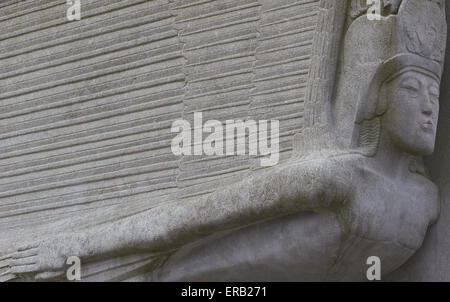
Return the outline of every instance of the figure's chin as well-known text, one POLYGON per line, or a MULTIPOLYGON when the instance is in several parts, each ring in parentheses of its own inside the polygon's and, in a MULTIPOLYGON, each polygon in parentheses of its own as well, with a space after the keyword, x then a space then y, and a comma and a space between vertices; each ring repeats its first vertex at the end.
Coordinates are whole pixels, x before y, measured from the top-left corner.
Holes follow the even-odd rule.
POLYGON ((422 137, 418 137, 413 141, 409 141, 405 140, 400 144, 398 146, 402 151, 410 154, 416 156, 427 156, 431 155, 434 151, 435 145, 435 141, 434 136, 432 139, 431 137, 421 136, 422 137))
POLYGON ((403 143, 404 151, 416 156, 428 156, 433 154, 435 147, 435 133, 431 132, 421 132, 416 135, 414 140, 404 140, 403 143))
POLYGON ((411 153, 414 155, 419 156, 428 156, 433 154, 434 150, 434 142, 432 143, 425 143, 414 147, 411 153))

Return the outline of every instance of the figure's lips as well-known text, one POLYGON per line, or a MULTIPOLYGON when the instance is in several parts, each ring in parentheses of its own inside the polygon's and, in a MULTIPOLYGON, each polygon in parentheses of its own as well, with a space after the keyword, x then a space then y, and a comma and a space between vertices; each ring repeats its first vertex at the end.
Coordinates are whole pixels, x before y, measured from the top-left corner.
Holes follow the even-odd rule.
POLYGON ((432 121, 430 120, 427 121, 421 124, 421 127, 425 130, 429 130, 427 131, 433 130, 434 125, 432 121))

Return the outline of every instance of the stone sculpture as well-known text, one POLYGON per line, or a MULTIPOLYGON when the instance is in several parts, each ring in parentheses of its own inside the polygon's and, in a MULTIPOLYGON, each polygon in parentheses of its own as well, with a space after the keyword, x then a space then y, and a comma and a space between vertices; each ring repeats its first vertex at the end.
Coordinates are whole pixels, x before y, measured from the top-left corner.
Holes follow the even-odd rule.
POLYGON ((350 13, 344 28, 345 34, 337 72, 335 98, 328 100, 319 100, 323 118, 317 123, 311 122, 308 128, 294 137, 295 153, 290 160, 275 167, 253 174, 240 182, 188 203, 174 203, 81 232, 62 234, 48 240, 25 246, 2 258, 10 278, 17 277, 51 280, 63 276, 65 259, 73 254, 88 262, 105 256, 142 252, 154 256, 154 265, 148 272, 148 281, 258 281, 365 280, 366 259, 371 256, 380 256, 384 276, 401 266, 420 248, 428 227, 437 219, 439 212, 439 195, 437 187, 428 179, 421 157, 433 153, 439 107, 439 89, 445 50, 446 26, 443 1, 404 0, 386 2, 384 14, 379 21, 371 21, 361 12, 350 13))

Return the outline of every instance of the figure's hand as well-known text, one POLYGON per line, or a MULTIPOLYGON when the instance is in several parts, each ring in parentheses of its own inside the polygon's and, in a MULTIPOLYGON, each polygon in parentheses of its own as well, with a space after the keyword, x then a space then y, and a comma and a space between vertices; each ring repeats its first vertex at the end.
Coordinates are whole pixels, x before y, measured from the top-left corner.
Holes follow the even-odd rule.
POLYGON ((17 251, 0 258, 0 281, 8 281, 17 278, 40 280, 48 280, 57 278, 63 276, 66 257, 61 240, 48 240, 20 247, 17 251))
POLYGON ((11 272, 11 268, 10 263, 11 259, 9 255, 5 256, 0 256, 0 282, 5 282, 16 278, 16 276, 11 272))

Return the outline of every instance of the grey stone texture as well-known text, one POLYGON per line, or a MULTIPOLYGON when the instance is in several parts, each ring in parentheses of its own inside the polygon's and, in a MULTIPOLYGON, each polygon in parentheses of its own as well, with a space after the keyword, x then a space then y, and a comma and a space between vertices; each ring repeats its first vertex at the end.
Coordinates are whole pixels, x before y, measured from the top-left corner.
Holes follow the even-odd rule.
POLYGON ((368 20, 366 7, 356 0, 210 0, 114 0, 82 1, 82 20, 70 22, 66 19, 67 4, 54 0, 6 2, 0 10, 0 281, 64 280, 67 256, 81 257, 83 281, 366 281, 367 258, 374 255, 381 259, 383 280, 450 280, 449 254, 448 155, 447 129, 450 111, 445 103, 439 115, 439 89, 444 89, 441 99, 448 97, 443 73, 447 30, 444 1, 430 0, 382 1, 381 20, 368 20), (280 165, 261 169, 258 159, 250 156, 175 156, 171 150, 171 123, 178 119, 191 120, 194 112, 202 111, 204 120, 251 119, 280 119, 280 165), (440 115, 438 141, 434 143, 440 115))

